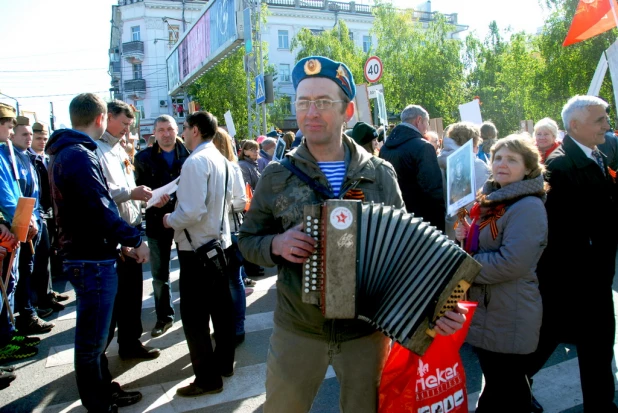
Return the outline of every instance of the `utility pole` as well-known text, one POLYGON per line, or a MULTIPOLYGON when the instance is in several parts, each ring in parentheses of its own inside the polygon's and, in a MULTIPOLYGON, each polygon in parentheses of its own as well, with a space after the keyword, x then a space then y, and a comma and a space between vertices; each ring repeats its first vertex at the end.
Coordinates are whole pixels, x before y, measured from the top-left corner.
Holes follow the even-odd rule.
POLYGON ((250 25, 250 39, 245 39, 246 42, 251 41, 252 45, 250 49, 246 49, 245 60, 247 91, 248 127, 248 139, 254 138, 263 133, 262 122, 265 117, 265 106, 261 107, 256 102, 255 77, 260 73, 263 73, 262 55, 261 46, 260 14, 261 4, 261 0, 246 0, 245 4, 250 11, 250 22, 244 22, 250 25))
POLYGON ((50 127, 53 132, 55 130, 54 119, 55 121, 54 111, 53 102, 50 102, 50 127))

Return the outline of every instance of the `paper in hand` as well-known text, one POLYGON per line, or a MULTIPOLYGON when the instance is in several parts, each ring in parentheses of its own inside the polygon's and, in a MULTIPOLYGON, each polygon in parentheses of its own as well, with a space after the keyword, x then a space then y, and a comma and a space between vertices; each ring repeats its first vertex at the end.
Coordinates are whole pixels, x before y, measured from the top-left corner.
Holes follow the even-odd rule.
POLYGON ((179 178, 178 178, 164 186, 157 188, 152 191, 152 196, 150 200, 148 200, 146 208, 149 208, 158 203, 161 199, 164 194, 170 195, 177 191, 179 178))

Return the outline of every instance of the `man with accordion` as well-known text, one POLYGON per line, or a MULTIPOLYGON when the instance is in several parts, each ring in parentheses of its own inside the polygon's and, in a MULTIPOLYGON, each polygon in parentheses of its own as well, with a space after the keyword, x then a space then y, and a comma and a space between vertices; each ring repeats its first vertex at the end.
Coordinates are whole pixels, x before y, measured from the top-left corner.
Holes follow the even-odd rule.
MULTIPOLYGON (((273 162, 266 167, 256 188, 251 205, 239 233, 239 248, 246 259, 262 266, 278 266, 277 303, 267 362, 266 399, 263 412, 308 412, 329 365, 333 366, 341 387, 340 406, 342 411, 373 412, 377 411, 377 394, 381 373, 390 348, 390 340, 368 323, 358 320, 330 320, 325 318, 317 306, 302 302, 302 264, 314 253, 316 240, 303 232, 304 206, 321 203, 328 199, 349 198, 403 208, 404 204, 393 167, 389 163, 370 155, 341 132, 344 123, 350 120, 354 112, 355 83, 351 73, 345 64, 320 56, 301 59, 291 73, 296 91, 296 119, 304 137, 300 146, 290 152, 282 162, 273 162)), ((441 334, 451 334, 462 327, 465 318, 463 314, 448 312, 445 318, 437 320, 436 331, 441 334)))

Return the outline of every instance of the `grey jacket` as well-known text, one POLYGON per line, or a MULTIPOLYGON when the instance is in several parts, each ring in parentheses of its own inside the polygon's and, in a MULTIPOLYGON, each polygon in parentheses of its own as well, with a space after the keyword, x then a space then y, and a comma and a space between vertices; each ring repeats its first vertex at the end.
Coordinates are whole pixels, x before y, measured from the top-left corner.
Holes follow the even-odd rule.
MULTIPOLYGON (((305 205, 316 204, 324 201, 313 190, 278 162, 272 162, 266 167, 257 187, 249 210, 241 227, 239 237, 239 247, 242 254, 248 261, 264 266, 271 267, 278 264, 277 301, 274 318, 278 326, 305 336, 323 340, 343 341, 363 336, 375 332, 374 328, 361 320, 328 320, 323 317, 320 309, 316 306, 303 303, 301 299, 301 265, 291 263, 271 254, 271 243, 275 236, 303 222, 303 209, 305 205)), ((366 202, 381 202, 403 209, 403 202, 393 167, 388 163, 370 155, 347 136, 343 135, 347 169, 342 188, 346 188, 357 182, 356 188, 363 191, 366 202)), ((303 141, 301 145, 287 155, 292 163, 310 177, 327 186, 327 180, 303 141)))
MULTIPOLYGON (((492 237, 489 224, 479 233, 479 251, 473 256, 483 267, 469 292, 470 300, 479 302, 478 307, 472 320, 467 340, 471 345, 494 352, 514 354, 528 354, 536 350, 538 342, 542 316, 542 304, 536 272, 537 263, 547 243, 548 228, 547 217, 543 201, 530 190, 519 190, 520 199, 509 205, 509 199, 501 198, 499 190, 494 191, 496 203, 507 202, 506 213, 497 220, 498 235, 496 239, 492 237)), ((502 192, 512 186, 522 183, 530 184, 529 189, 536 184, 537 188, 543 188, 543 176, 532 180, 522 181, 503 188, 502 192)), ((487 193, 492 192, 493 182, 489 180, 482 191, 487 193)))

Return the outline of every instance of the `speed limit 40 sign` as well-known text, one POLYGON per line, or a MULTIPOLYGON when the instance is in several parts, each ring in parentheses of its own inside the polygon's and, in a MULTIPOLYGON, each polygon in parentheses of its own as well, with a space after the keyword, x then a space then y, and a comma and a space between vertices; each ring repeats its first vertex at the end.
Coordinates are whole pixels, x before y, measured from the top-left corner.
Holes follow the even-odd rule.
POLYGON ((364 68, 364 74, 365 78, 368 82, 373 83, 377 82, 382 76, 383 72, 383 64, 381 60, 376 56, 371 56, 366 62, 364 68))

